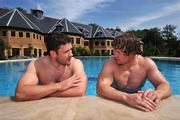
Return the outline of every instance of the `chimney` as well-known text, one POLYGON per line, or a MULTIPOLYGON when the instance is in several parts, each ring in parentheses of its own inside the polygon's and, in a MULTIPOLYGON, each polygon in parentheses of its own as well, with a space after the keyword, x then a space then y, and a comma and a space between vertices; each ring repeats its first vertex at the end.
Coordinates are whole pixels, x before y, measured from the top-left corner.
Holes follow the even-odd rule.
POLYGON ((43 11, 39 4, 37 3, 36 7, 33 9, 31 9, 31 14, 35 16, 35 17, 39 19, 43 19, 43 11))

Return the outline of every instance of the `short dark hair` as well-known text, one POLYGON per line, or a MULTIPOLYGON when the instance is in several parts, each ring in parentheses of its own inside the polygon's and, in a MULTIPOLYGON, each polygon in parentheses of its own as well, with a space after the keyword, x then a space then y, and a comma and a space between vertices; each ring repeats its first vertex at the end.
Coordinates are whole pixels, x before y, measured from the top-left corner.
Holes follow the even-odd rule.
POLYGON ((47 52, 48 56, 51 50, 58 52, 56 51, 58 50, 60 45, 64 45, 68 43, 71 43, 71 39, 66 35, 62 33, 53 32, 53 33, 48 34, 46 38, 46 42, 47 52))
POLYGON ((113 42, 113 48, 115 49, 119 49, 126 55, 131 55, 140 54, 142 53, 140 45, 141 45, 140 40, 140 38, 139 38, 132 33, 125 33, 121 35, 116 37, 114 41, 113 42))

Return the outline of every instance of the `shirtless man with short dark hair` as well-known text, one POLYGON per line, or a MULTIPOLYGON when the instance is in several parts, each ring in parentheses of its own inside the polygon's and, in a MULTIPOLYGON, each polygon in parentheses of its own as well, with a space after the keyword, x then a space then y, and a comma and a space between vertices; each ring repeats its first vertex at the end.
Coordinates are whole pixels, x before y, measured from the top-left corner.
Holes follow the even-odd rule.
POLYGON ((140 55, 142 52, 141 44, 138 38, 134 35, 130 33, 126 33, 122 35, 115 38, 113 46, 114 48, 114 59, 108 61, 104 64, 102 69, 99 75, 97 87, 97 92, 100 96, 119 102, 125 103, 130 106, 139 109, 143 111, 151 111, 155 110, 157 106, 160 101, 161 100, 170 96, 171 94, 171 90, 169 85, 166 79, 165 78, 158 69, 155 63, 150 58, 144 57, 140 55), (154 85, 155 89, 156 90, 148 89, 144 91, 140 91, 145 82, 146 78, 150 80, 150 82, 154 85))
POLYGON ((49 55, 47 56, 42 57, 34 61, 31 61, 24 74, 19 81, 16 91, 16 101, 23 101, 40 99, 46 97, 54 96, 55 97, 66 97, 81 96, 85 95, 87 80, 86 74, 85 74, 82 62, 79 60, 74 58, 72 53, 72 49, 71 40, 65 35, 61 33, 51 33, 48 37, 47 51, 49 55))

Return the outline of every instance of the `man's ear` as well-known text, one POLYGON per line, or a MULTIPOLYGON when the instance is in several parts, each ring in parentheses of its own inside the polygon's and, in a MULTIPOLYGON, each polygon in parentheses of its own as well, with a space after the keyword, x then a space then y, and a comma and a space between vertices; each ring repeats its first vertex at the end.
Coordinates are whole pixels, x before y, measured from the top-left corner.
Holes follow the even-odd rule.
POLYGON ((56 57, 56 52, 52 50, 50 52, 50 56, 52 57, 56 57))

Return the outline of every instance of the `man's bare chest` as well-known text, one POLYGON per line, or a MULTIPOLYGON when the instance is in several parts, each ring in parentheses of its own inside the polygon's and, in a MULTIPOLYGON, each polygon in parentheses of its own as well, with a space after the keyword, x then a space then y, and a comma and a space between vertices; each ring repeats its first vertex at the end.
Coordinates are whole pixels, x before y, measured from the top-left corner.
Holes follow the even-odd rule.
POLYGON ((40 84, 48 84, 53 83, 60 82, 64 80, 70 78, 68 77, 72 76, 72 70, 68 68, 63 68, 65 69, 57 70, 51 69, 47 69, 43 71, 40 71, 38 74, 38 76, 40 84))
POLYGON ((114 73, 113 78, 120 87, 126 87, 132 89, 133 89, 141 85, 144 80, 146 76, 146 75, 145 71, 144 71, 137 66, 137 68, 135 65, 135 67, 128 69, 120 68, 115 70, 114 73))

